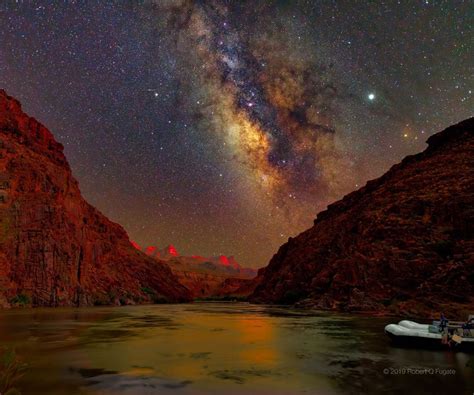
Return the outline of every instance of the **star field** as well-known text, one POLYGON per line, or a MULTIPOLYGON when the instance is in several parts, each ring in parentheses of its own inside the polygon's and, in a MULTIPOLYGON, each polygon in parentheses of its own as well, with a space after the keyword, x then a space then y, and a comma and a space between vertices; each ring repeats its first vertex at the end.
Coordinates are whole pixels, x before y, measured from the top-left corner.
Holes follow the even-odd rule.
POLYGON ((182 254, 235 255, 240 262, 252 266, 263 266, 286 239, 311 226, 316 213, 335 200, 381 174, 405 156, 424 149, 427 137, 443 128, 473 115, 474 63, 472 55, 474 7, 470 1, 398 1, 372 3, 312 1, 218 1, 164 0, 139 2, 5 2, 0 5, 0 86, 23 103, 25 111, 45 124, 65 147, 65 152, 86 199, 127 230, 132 239, 143 245, 175 245, 182 254))

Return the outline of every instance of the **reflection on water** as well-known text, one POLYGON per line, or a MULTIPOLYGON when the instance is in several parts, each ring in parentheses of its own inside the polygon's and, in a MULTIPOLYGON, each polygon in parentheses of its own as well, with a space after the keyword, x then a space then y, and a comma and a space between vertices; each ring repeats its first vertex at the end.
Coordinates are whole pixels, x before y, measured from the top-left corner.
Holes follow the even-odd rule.
POLYGON ((1 311, 0 322, 1 345, 13 347, 30 368, 19 386, 24 394, 237 394, 316 394, 403 393, 474 393, 474 367, 466 367, 471 357, 462 353, 410 350, 391 347, 383 333, 385 319, 306 312, 290 309, 242 304, 198 303, 186 305, 161 305, 113 308, 21 310, 1 311), (426 374, 396 374, 395 368, 428 368, 426 374))

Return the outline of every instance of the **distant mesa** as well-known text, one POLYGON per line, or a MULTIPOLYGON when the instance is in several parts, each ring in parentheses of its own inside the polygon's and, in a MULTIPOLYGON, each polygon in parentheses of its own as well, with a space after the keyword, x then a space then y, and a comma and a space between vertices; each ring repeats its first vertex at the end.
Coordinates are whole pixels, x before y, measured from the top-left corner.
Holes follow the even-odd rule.
POLYGON ((380 178, 370 181, 362 188, 346 196, 317 215, 312 227, 281 246, 266 268, 260 271, 256 281, 258 285, 250 299, 255 302, 294 304, 320 309, 414 316, 438 316, 440 311, 451 317, 465 318, 474 311, 474 117, 430 137, 426 151, 406 158, 400 163, 394 166, 380 178))
POLYGON ((200 298, 221 297, 233 295, 241 297, 250 294, 250 289, 248 286, 248 280, 254 279, 257 274, 257 270, 249 267, 243 267, 237 262, 233 256, 227 256, 223 255, 211 257, 204 257, 199 255, 185 256, 180 255, 177 250, 172 244, 160 250, 157 246, 140 247, 137 243, 133 243, 136 247, 150 256, 158 260, 166 262, 182 284, 187 287, 195 298, 200 298), (249 290, 248 292, 239 289, 241 286, 249 290))
POLYGON ((229 261, 228 257, 227 257, 223 255, 222 255, 217 258, 220 264, 227 266, 229 266, 229 261))
POLYGON ((173 257, 179 256, 179 254, 175 247, 171 244, 164 248, 160 250, 157 246, 148 246, 144 248, 137 243, 132 240, 132 245, 137 249, 144 252, 146 255, 163 260, 169 259, 173 257))
POLYGON ((257 270, 252 268, 245 268, 240 265, 233 256, 228 256, 222 255, 211 257, 206 257, 198 255, 184 256, 179 254, 175 246, 171 244, 161 250, 156 246, 141 247, 137 242, 131 242, 138 249, 142 251, 146 254, 155 258, 165 261, 169 264, 178 262, 182 263, 184 262, 197 265, 205 262, 215 265, 216 269, 220 267, 224 268, 224 270, 229 273, 245 273, 245 277, 255 277, 257 274, 257 270))
POLYGON ((41 306, 72 306, 175 302, 190 300, 191 294, 178 280, 166 264, 157 261, 136 249, 123 228, 110 220, 84 200, 63 152, 63 147, 46 127, 24 113, 19 102, 0 89, 0 306, 22 305, 41 306))
POLYGON ((160 258, 166 260, 175 257, 179 256, 179 254, 175 247, 173 245, 169 245, 163 249, 159 251, 159 254, 160 258))

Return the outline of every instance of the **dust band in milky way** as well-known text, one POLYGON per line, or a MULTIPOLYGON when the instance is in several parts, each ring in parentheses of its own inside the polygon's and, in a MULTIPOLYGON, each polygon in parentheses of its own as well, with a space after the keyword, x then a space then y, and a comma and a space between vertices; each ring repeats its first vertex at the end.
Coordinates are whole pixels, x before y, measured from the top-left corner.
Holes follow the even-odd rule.
POLYGON ((201 65, 199 71, 202 88, 206 95, 207 105, 198 109, 204 116, 198 118, 203 127, 211 127, 225 140, 239 162, 244 164, 267 193, 283 202, 296 196, 307 202, 316 201, 318 196, 336 195, 346 187, 342 185, 348 177, 349 166, 342 158, 335 141, 335 131, 332 125, 339 93, 331 78, 330 67, 310 57, 297 55, 287 44, 285 34, 275 30, 269 35, 266 27, 266 34, 250 33, 236 27, 238 23, 229 8, 235 6, 229 2, 206 2, 182 1, 167 7, 161 3, 156 5, 161 11, 168 14, 168 26, 177 36, 177 42, 188 51, 193 51, 201 65))

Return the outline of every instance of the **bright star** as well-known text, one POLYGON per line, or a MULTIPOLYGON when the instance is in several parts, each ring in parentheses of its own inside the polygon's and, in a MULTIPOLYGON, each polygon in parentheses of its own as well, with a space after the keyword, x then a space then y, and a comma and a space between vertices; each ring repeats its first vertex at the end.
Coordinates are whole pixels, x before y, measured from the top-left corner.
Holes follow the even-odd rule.
POLYGON ((368 99, 371 101, 373 101, 375 98, 375 94, 373 93, 369 93, 368 95, 368 99))

